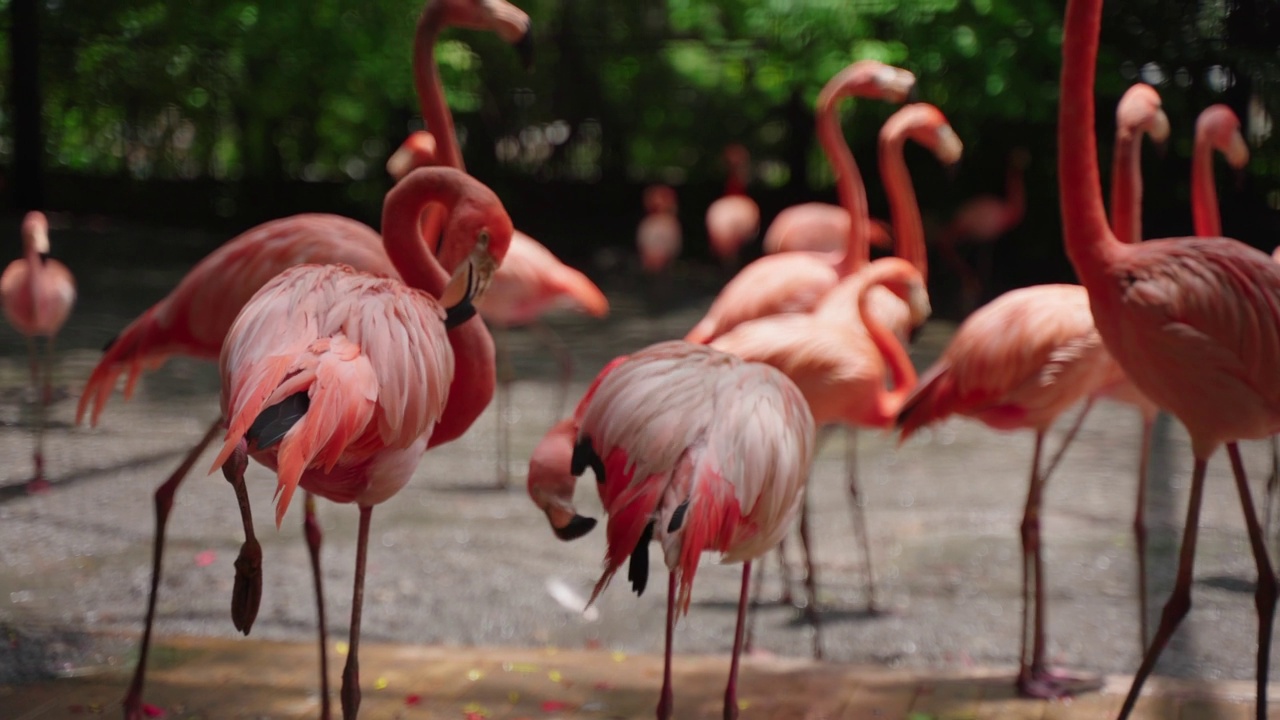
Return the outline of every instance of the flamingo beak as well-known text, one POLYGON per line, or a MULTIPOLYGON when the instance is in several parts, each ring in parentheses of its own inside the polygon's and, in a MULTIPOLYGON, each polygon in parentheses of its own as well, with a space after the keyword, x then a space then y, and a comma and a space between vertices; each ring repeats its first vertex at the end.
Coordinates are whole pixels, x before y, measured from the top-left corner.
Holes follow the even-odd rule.
POLYGON ((581 515, 575 513, 569 521, 562 527, 556 527, 554 521, 552 521, 553 530, 558 539, 564 541, 570 541, 575 540, 589 533, 597 524, 597 520, 592 518, 581 515))
POLYGON ((488 251, 487 246, 477 245, 451 278, 442 295, 440 300, 446 309, 446 327, 451 330, 472 318, 477 313, 473 302, 482 296, 490 284, 498 266, 498 262, 488 251))

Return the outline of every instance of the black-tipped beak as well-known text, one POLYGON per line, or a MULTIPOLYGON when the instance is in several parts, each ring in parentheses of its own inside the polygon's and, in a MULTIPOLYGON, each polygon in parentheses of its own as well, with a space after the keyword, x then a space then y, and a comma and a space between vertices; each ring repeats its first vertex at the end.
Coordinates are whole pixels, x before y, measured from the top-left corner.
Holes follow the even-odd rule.
POLYGON ((534 66, 534 45, 532 23, 531 21, 525 32, 514 44, 514 46, 520 58, 523 68, 527 71, 531 71, 534 66))
POLYGON ((561 541, 570 541, 578 539, 593 530, 597 523, 597 519, 575 514, 571 521, 564 528, 552 528, 555 534, 561 541))
POLYGON ((475 291, 474 273, 468 263, 466 274, 466 287, 462 297, 457 304, 446 308, 445 315, 445 324, 446 330, 452 330, 466 322, 476 315, 477 311, 473 303, 475 291))

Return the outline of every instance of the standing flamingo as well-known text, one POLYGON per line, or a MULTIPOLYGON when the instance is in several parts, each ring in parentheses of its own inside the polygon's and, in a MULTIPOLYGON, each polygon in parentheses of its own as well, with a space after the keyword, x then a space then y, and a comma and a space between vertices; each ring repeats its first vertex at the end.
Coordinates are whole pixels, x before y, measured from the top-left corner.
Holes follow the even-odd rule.
POLYGON ((566 481, 564 459, 575 476, 591 466, 608 520, 605 569, 591 596, 592 603, 628 558, 628 579, 638 595, 647 588, 650 541, 659 542, 669 571, 664 676, 656 717, 665 720, 674 712, 671 673, 674 625, 678 615, 688 613, 693 581, 702 553, 720 551, 722 563, 744 563, 730 673, 722 708, 725 720, 738 717, 736 683, 746 617, 751 562, 779 543, 800 505, 814 450, 814 420, 797 386, 773 368, 680 340, 651 346, 611 362, 596 379, 576 411, 576 444, 571 445, 573 423, 560 423, 549 436, 558 453, 545 448, 539 456, 561 463, 550 472, 531 466, 528 492, 563 540, 581 536, 595 524, 572 509, 573 483, 566 481))
MULTIPOLYGON (((685 339, 690 342, 708 343, 744 321, 784 312, 808 312, 841 279, 868 262, 870 253, 866 235, 867 223, 851 223, 844 254, 835 259, 821 253, 797 252, 782 253, 757 259, 738 272, 719 293, 705 316, 690 330, 685 339)), ((851 152, 842 135, 837 114, 839 100, 851 96, 879 99, 895 103, 903 102, 914 86, 915 78, 910 72, 872 60, 862 60, 852 64, 830 79, 819 95, 817 103, 818 137, 834 169, 841 203, 851 217, 865 217, 867 204, 865 189, 851 152)))
MULTIPOLYGON (((572 359, 565 344, 541 318, 546 312, 559 308, 565 308, 599 318, 608 315, 609 302, 600 289, 581 272, 561 262, 544 246, 525 234, 516 231, 503 265, 499 267, 487 292, 475 306, 488 325, 504 331, 509 328, 530 326, 555 356, 561 369, 560 388, 555 417, 562 415, 573 368, 572 359)), ((505 489, 509 481, 509 451, 510 447, 508 413, 512 375, 503 339, 505 333, 499 333, 497 340, 499 367, 496 415, 498 419, 497 476, 496 487, 505 489)), ((411 134, 387 163, 388 171, 396 181, 413 168, 437 164, 439 155, 434 137, 426 131, 418 131, 411 134)))
POLYGON ((47 405, 52 401, 52 373, 54 361, 54 338, 68 318, 76 298, 76 286, 73 276, 64 264, 51 258, 46 216, 38 210, 26 213, 22 224, 23 258, 12 261, 0 276, 0 303, 9 322, 18 332, 27 338, 32 386, 36 397, 37 416, 33 460, 33 476, 26 487, 33 492, 45 489, 43 442, 47 405), (43 358, 39 346, 39 338, 44 338, 43 358))
POLYGON ((729 171, 724 194, 707 208, 705 220, 709 243, 714 254, 727 266, 735 266, 742 247, 759 234, 760 212, 758 205, 745 193, 751 177, 750 157, 746 148, 738 144, 725 147, 723 158, 729 171))
MULTIPOLYGON (((358 504, 360 514, 349 645, 341 695, 344 719, 356 718, 360 702, 358 655, 364 578, 372 507, 390 499, 409 481, 426 450, 435 425, 442 420, 456 365, 471 362, 467 357, 456 358, 446 334, 446 313, 439 300, 464 309, 484 290, 506 254, 512 232, 511 222, 496 195, 473 178, 452 168, 422 168, 411 173, 387 195, 382 218, 388 253, 411 286, 395 278, 364 273, 343 265, 302 265, 289 269, 266 284, 243 308, 226 336, 220 360, 222 379, 221 405, 228 428, 223 446, 211 470, 226 464, 228 476, 243 499, 245 460, 231 456, 246 453, 278 474, 275 520, 278 529, 297 486, 335 502, 358 504), (448 217, 436 256, 432 256, 419 232, 418 218, 429 203, 440 203, 448 217), (447 267, 457 268, 446 289, 447 267)), ((471 316, 447 319, 451 327, 471 316)))
POLYGON ((1066 250, 1088 293, 1098 332, 1110 353, 1144 394, 1181 420, 1190 434, 1195 460, 1176 583, 1119 715, 1122 720, 1132 711, 1145 680, 1177 626, 1189 611, 1199 516, 1208 458, 1226 443, 1258 574, 1254 597, 1259 617, 1256 717, 1265 720, 1269 657, 1276 599, 1276 580, 1236 442, 1244 438, 1266 438, 1280 430, 1280 380, 1273 370, 1280 361, 1280 267, 1270 257, 1238 241, 1222 238, 1183 238, 1124 244, 1108 229, 1101 194, 1094 124, 1094 91, 1102 9, 1102 0, 1068 0, 1065 18, 1058 133, 1059 184, 1066 250))
MULTIPOLYGON (((857 325, 815 313, 792 313, 775 315, 743 323, 711 343, 712 347, 750 361, 763 362, 780 370, 800 388, 818 426, 845 424, 889 429, 902 401, 916 384, 916 372, 899 339, 870 311, 872 290, 882 285, 912 308, 914 316, 929 317, 927 290, 919 270, 901 258, 882 258, 867 265, 863 270, 842 280, 838 291, 850 286, 855 292, 840 294, 849 298, 860 317, 857 325), (886 390, 886 376, 892 380, 893 390, 886 390)), ((813 569, 808 513, 802 510, 800 531, 807 562, 806 584, 809 597, 807 613, 815 627, 814 646, 815 658, 822 654, 816 602, 816 579, 813 569)))
POLYGON ((682 231, 677 214, 677 198, 674 189, 665 185, 652 185, 645 189, 643 198, 646 214, 638 226, 636 233, 636 244, 645 273, 655 274, 666 270, 679 255, 682 243, 682 231))
MULTIPOLYGON (((228 328, 248 299, 272 277, 300 263, 347 264, 367 273, 399 276, 378 234, 363 224, 335 215, 303 214, 264 223, 227 242, 195 266, 171 293, 136 319, 111 342, 91 374, 76 410, 79 423, 88 411, 94 426, 122 374, 128 374, 123 394, 130 397, 142 370, 156 368, 173 354, 209 359, 218 358, 228 328)), ((457 365, 450 400, 430 439, 429 448, 458 438, 469 428, 493 399, 495 370, 493 341, 482 321, 475 318, 448 333, 456 356, 471 360, 457 365)), ((414 57, 426 57, 430 67, 415 66, 419 91, 443 99, 437 76, 433 86, 427 74, 436 75, 430 47, 445 25, 492 30, 527 54, 531 47, 530 23, 524 12, 502 0, 431 0, 419 18, 414 57)), ((159 586, 166 528, 175 493, 196 460, 213 439, 223 420, 217 419, 172 475, 155 492, 156 531, 152 559, 152 579, 138 663, 124 702, 127 719, 142 718, 142 691, 159 586)), ((308 496, 304 523, 317 594, 323 718, 329 715, 326 660, 327 645, 319 569, 320 531, 308 496)), ((434 207, 427 212, 423 237, 432 245, 438 239, 440 216, 434 207)), ((234 617, 237 628, 248 634, 257 606, 247 601, 234 617)), ((241 552, 248 577, 261 578, 254 568, 255 543, 247 541, 241 552)), ((421 161, 420 153, 435 151, 423 144, 407 162, 421 161)), ((438 152, 457 152, 456 146, 443 143, 438 152)))
POLYGON ((1006 173, 1006 187, 1004 197, 992 195, 979 195, 963 203, 956 211, 939 237, 939 249, 955 267, 962 280, 963 300, 967 310, 978 304, 992 282, 993 244, 1022 222, 1025 212, 1025 198, 1024 175, 1030 156, 1024 148, 1016 148, 1009 156, 1006 173), (956 245, 976 245, 977 263, 976 269, 961 258, 956 245))

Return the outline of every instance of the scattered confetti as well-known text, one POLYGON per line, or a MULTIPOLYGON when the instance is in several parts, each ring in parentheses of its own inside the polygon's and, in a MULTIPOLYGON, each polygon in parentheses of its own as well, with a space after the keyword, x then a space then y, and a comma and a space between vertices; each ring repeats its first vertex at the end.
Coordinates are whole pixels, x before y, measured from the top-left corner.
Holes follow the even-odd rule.
POLYGON ((477 681, 482 678, 484 674, 478 669, 472 669, 467 672, 467 678, 471 681, 477 681))
POLYGON ((561 682, 563 677, 559 670, 552 670, 548 672, 549 679, 553 682, 561 682))
POLYGON ((206 550, 195 554, 195 566, 203 568, 211 565, 217 560, 217 553, 212 550, 206 550))
POLYGON ((539 671, 539 665, 532 663, 514 663, 508 662, 503 664, 503 670, 509 672, 514 672, 527 674, 539 671))
POLYGON ((485 720, 489 714, 488 710, 475 701, 466 705, 463 709, 466 720, 485 720))
POLYGON ((376 690, 382 690, 388 687, 389 681, 384 677, 380 677, 375 680, 374 686, 376 690))
POLYGON ((165 710, 155 705, 147 703, 144 703, 142 709, 145 716, 149 718, 162 718, 167 714, 165 710))
POLYGON ((566 702, 555 700, 546 700, 541 705, 542 712, 554 712, 568 710, 571 706, 566 702))
POLYGON ((421 702, 421 696, 418 694, 410 694, 405 697, 405 705, 409 707, 414 707, 418 706, 421 702))
POLYGON ((349 644, 345 641, 337 641, 334 646, 335 652, 341 655, 346 655, 349 651, 349 644))
POLYGON ((743 710, 743 711, 747 710, 750 706, 750 701, 747 700, 739 699, 737 703, 739 710, 743 710))
POLYGON ((619 663, 624 661, 627 657, 625 653, 621 651, 612 651, 611 656, 612 660, 619 663))

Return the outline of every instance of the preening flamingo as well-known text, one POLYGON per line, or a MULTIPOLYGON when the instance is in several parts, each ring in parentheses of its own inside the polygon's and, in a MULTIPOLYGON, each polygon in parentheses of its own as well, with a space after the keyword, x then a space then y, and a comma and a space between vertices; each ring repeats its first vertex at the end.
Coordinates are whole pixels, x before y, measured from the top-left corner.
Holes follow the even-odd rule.
MULTIPOLYGON (((841 206, 820 202, 809 202, 783 208, 766 229, 762 248, 766 254, 797 251, 825 252, 835 255, 844 249, 849 233, 849 215, 841 206)), ((872 219, 866 231, 869 246, 886 250, 893 246, 892 229, 889 224, 879 220, 872 219)))
POLYGON ((536 457, 556 464, 530 466, 529 493, 563 540, 588 532, 595 523, 573 510, 573 483, 565 476, 565 459, 575 476, 591 466, 608 520, 605 569, 590 598, 593 602, 623 563, 629 560, 628 579, 638 595, 647 588, 650 541, 659 542, 669 572, 664 677, 657 717, 664 720, 673 714, 671 667, 674 625, 678 615, 687 614, 693 581, 702 553, 720 551, 722 563, 743 562, 743 574, 732 658, 723 711, 725 720, 738 717, 736 682, 746 616, 751 562, 777 544, 789 526, 802 499, 814 449, 815 421, 795 384, 773 368, 678 340, 651 346, 613 361, 599 374, 578 408, 573 421, 556 425, 536 457))
POLYGON ((1266 695, 1271 638, 1276 600, 1276 580, 1237 446, 1238 439, 1268 437, 1280 430, 1280 379, 1273 370, 1280 361, 1280 267, 1269 256, 1237 241, 1223 238, 1183 238, 1121 244, 1107 226, 1101 193, 1094 125, 1094 90, 1102 11, 1102 0, 1068 0, 1065 18, 1058 133, 1058 166, 1065 245, 1072 264, 1087 290, 1098 332, 1110 353, 1144 394, 1181 420, 1190 434, 1195 462, 1175 587, 1121 710, 1122 720, 1132 711, 1145 680, 1178 624, 1189 610, 1199 515, 1208 458, 1226 443, 1258 574, 1254 596, 1259 618, 1256 717, 1266 719, 1266 695))
POLYGON ((671 187, 659 184, 650 186, 645 189, 643 198, 646 214, 637 227, 636 244, 644 272, 655 274, 663 271, 679 256, 682 244, 682 230, 677 214, 677 199, 675 191, 671 187))
MULTIPOLYGON (((609 302, 600 289, 581 272, 561 262, 544 246, 518 230, 514 235, 506 258, 495 274, 487 293, 475 304, 479 314, 491 326, 501 330, 531 325, 535 333, 554 354, 561 370, 560 390, 555 417, 562 415, 573 368, 572 359, 566 346, 541 317, 549 311, 565 309, 600 318, 608 314, 609 302)), ((496 414, 498 419, 497 450, 497 487, 506 488, 509 481, 509 423, 507 419, 512 375, 501 334, 496 332, 499 364, 496 414)), ((413 168, 437 164, 439 154, 433 136, 424 130, 411 134, 387 163, 388 171, 396 181, 413 168)))
MULTIPOLYGON (((744 321, 785 312, 808 312, 840 279, 869 262, 865 223, 851 223, 844 254, 835 260, 824 253, 790 252, 763 257, 747 265, 730 280, 716 297, 707 313, 684 338, 689 342, 708 343, 744 321)), ((831 78, 820 93, 817 101, 818 137, 834 168, 841 203, 850 216, 867 217, 867 200, 860 174, 842 134, 837 113, 839 100, 854 95, 896 103, 903 103, 914 86, 915 78, 910 72, 872 60, 862 60, 852 64, 831 78)))
POLYGON ((708 239, 713 253, 727 266, 736 265, 741 248, 759 234, 760 212, 758 205, 745 192, 752 176, 750 156, 746 148, 738 144, 725 147, 723 158, 727 167, 728 175, 724 194, 708 207, 705 218, 708 239))
MULTIPOLYGON (((922 275, 911 263, 899 258, 881 258, 840 282, 840 296, 848 298, 861 321, 855 325, 827 314, 809 313, 778 314, 744 323, 710 343, 712 347, 748 360, 772 365, 792 380, 800 389, 818 426, 842 424, 889 429, 903 399, 916 383, 916 372, 900 340, 870 310, 872 290, 882 285, 912 308, 912 316, 929 317, 928 295, 922 275), (886 377, 892 380, 893 390, 886 390, 886 377)), ((816 605, 816 578, 813 568, 808 513, 802 510, 800 530, 808 567, 805 580, 809 595, 808 616, 815 626, 814 655, 821 657, 821 643, 816 605)), ((871 594, 869 552, 866 548, 865 522, 861 522, 855 497, 855 520, 861 526, 871 594)))
POLYGON ((23 257, 8 264, 0 277, 0 303, 11 326, 27 338, 32 385, 37 407, 35 438, 33 453, 33 475, 27 486, 29 491, 39 491, 45 488, 43 444, 47 405, 52 401, 52 374, 54 362, 54 338, 67 319, 76 299, 76 281, 64 264, 51 258, 47 218, 39 210, 26 213, 21 226, 23 257), (38 346, 42 337, 44 348, 38 346))
POLYGON ((358 655, 364 578, 372 507, 392 498, 411 478, 446 407, 456 366, 472 360, 455 356, 446 332, 446 311, 439 300, 463 309, 484 290, 506 254, 512 232, 511 222, 496 195, 473 178, 452 168, 422 168, 411 173, 387 195, 383 215, 387 252, 410 285, 391 277, 362 273, 343 265, 301 265, 276 276, 249 300, 228 332, 220 358, 222 410, 229 429, 211 471, 222 465, 246 508, 244 452, 277 473, 275 521, 278 529, 297 486, 335 502, 358 504, 360 516, 349 644, 341 695, 344 719, 356 718, 360 702, 358 655), (419 232, 418 218, 429 203, 439 203, 448 213, 442 237, 434 257, 419 232))
POLYGON ((993 250, 994 243, 1021 223, 1025 213, 1025 197, 1024 174, 1031 157, 1025 148, 1016 148, 1010 154, 1007 162, 1005 196, 979 195, 963 203, 957 210, 939 236, 939 249, 955 268, 962 281, 963 302, 966 311, 980 303, 992 280, 993 250), (958 245, 975 245, 976 268, 961 258, 958 245))

